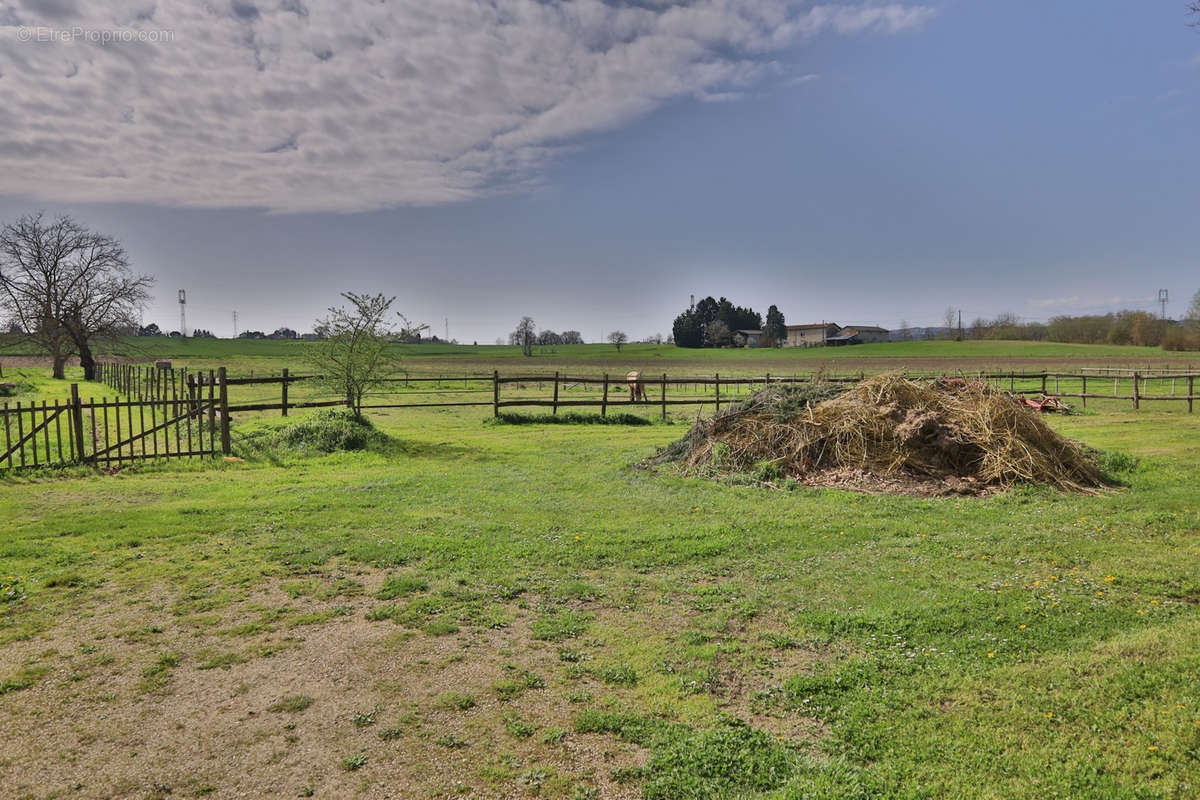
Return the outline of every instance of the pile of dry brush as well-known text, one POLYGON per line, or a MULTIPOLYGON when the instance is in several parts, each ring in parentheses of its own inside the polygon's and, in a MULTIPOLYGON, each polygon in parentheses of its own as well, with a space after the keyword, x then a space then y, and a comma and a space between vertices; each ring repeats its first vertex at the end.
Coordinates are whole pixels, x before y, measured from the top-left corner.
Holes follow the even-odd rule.
MULTIPOLYGON (((688 434, 649 461, 655 464, 677 462, 688 475, 754 472, 821 485, 842 485, 847 472, 878 480, 877 488, 887 490, 897 478, 916 485, 952 487, 958 491, 987 491, 1022 483, 1042 484, 1066 491, 1092 493, 1106 485, 1094 457, 1055 432, 1034 412, 983 381, 951 379, 920 383, 892 373, 869 378, 847 389, 823 383, 797 387, 775 386, 767 388, 707 419, 697 421, 688 434)), ((873 488, 857 479, 855 488, 873 488)))

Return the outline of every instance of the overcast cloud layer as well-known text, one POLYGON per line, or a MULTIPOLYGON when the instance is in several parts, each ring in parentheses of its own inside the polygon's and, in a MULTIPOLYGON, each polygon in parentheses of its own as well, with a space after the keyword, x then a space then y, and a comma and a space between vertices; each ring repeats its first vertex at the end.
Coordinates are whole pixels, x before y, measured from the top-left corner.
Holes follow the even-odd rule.
POLYGON ((305 0, 221 0, 211 3, 177 0, 21 0, 16 5, 0 2, 0 190, 48 201, 126 201, 209 207, 262 207, 279 211, 353 211, 393 206, 442 204, 530 185, 555 153, 589 133, 621 125, 677 97, 724 99, 767 78, 788 82, 809 77, 782 74, 773 59, 783 50, 816 35, 892 34, 921 26, 935 12, 928 6, 893 4, 815 4, 782 0, 707 0, 692 3, 535 0, 451 0, 363 3, 305 0))

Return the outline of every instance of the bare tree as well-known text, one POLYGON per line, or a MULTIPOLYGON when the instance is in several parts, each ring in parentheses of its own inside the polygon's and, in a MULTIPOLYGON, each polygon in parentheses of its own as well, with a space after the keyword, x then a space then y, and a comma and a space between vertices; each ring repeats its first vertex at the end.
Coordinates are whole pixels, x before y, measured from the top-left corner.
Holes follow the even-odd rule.
POLYGON ((1194 323, 1200 323, 1200 289, 1193 296, 1185 316, 1186 319, 1194 323))
POLYGON ((531 357, 533 347, 536 342, 536 326, 534 321, 531 317, 523 316, 515 329, 510 335, 509 340, 510 345, 519 345, 522 349, 523 356, 531 357))
POLYGON ((95 379, 95 346, 98 341, 137 332, 140 312, 148 302, 153 278, 132 273, 125 250, 115 238, 91 231, 66 215, 47 223, 42 213, 22 217, 0 230, 0 313, 16 324, 52 358, 54 378, 63 378, 66 359, 78 353, 87 380, 95 379))
POLYGON ((607 338, 610 343, 614 344, 619 352, 623 344, 624 344, 628 341, 628 337, 626 333, 622 331, 614 331, 608 334, 607 338))
POLYGON ((566 345, 579 344, 584 344, 581 333, 579 331, 569 330, 561 333, 562 344, 566 345))
POLYGON ((310 346, 306 352, 306 358, 328 387, 343 397, 357 418, 361 419, 362 399, 366 392, 382 384, 383 379, 399 366, 398 360, 389 353, 390 332, 383 321, 395 298, 381 294, 363 295, 348 292, 340 295, 350 303, 350 307, 329 308, 327 317, 317 321, 316 325, 327 332, 327 338, 310 346))
POLYGON ((956 310, 952 307, 947 307, 944 313, 943 319, 945 328, 944 337, 948 339, 955 339, 955 326, 956 310))

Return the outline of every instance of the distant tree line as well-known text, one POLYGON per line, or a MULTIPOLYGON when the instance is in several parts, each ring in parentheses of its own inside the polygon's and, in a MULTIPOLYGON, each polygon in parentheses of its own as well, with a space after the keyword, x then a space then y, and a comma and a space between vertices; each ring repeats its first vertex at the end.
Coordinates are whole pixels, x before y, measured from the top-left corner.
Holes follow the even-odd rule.
POLYGON ((583 340, 580 332, 574 330, 557 333, 552 330, 546 329, 537 333, 536 338, 536 344, 539 346, 554 346, 559 345, 582 344, 583 340))
POLYGON ((1158 346, 1172 350, 1200 349, 1200 292, 1197 292, 1183 320, 1165 320, 1149 312, 1141 310, 1125 310, 1101 315, 1055 316, 1047 322, 1023 321, 1015 314, 1003 313, 992 319, 977 318, 964 333, 970 338, 1061 342, 1065 343, 1158 346))
POLYGON ((750 308, 735 305, 724 296, 718 300, 710 296, 702 299, 676 317, 673 324, 673 339, 676 346, 691 348, 728 346, 733 343, 736 332, 740 330, 761 330, 769 343, 782 344, 786 336, 786 325, 784 316, 774 304, 768 309, 765 327, 762 315, 750 308))

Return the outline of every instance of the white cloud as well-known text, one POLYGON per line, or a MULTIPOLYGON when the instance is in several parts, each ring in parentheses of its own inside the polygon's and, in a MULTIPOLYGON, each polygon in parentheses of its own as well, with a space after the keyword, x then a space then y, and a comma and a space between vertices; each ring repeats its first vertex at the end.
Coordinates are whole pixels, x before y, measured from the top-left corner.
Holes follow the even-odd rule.
POLYGON ((643 0, 448 0, 342 4, 331 0, 140 0, 23 0, 16 6, 0 1, 0 190, 47 200, 124 201, 212 207, 247 206, 283 211, 342 210, 448 203, 528 185, 555 154, 581 136, 617 127, 677 97, 727 101, 777 69, 771 55, 819 34, 892 34, 920 27, 934 15, 932 7, 896 4, 819 4, 789 0, 643 0), (96 41, 107 31, 136 41, 96 41), (68 36, 77 29, 93 39, 68 36))
POLYGON ((806 84, 819 79, 821 75, 814 73, 809 73, 796 76, 791 78, 786 81, 786 85, 791 86, 798 86, 806 84))

